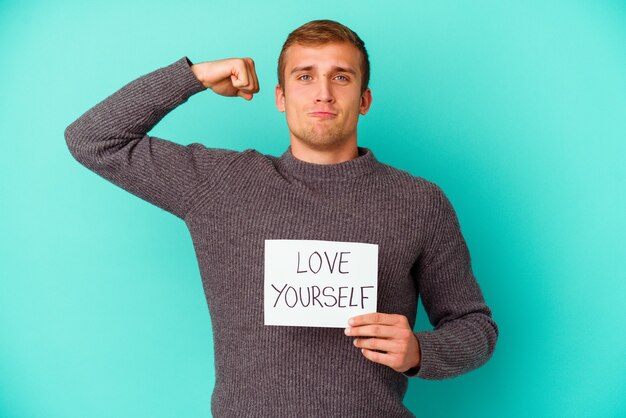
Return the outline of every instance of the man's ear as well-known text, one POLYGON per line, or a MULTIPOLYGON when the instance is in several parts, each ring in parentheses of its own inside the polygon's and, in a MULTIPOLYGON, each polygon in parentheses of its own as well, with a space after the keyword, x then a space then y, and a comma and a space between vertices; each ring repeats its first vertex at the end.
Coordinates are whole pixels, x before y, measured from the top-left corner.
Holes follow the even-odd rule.
POLYGON ((284 92, 280 85, 281 84, 277 84, 275 90, 275 94, 276 106, 279 112, 285 112, 285 99, 284 92))
POLYGON ((360 110, 360 114, 365 115, 368 111, 371 105, 372 101, 372 94, 370 88, 368 88, 362 93, 361 97, 360 110))

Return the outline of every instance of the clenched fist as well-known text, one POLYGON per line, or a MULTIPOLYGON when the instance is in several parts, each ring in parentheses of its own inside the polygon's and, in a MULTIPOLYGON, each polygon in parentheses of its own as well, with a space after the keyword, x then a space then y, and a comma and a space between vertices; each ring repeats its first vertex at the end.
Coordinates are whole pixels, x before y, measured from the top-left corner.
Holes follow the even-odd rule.
POLYGON ((200 82, 206 87, 221 95, 230 97, 239 96, 247 100, 251 100, 254 94, 259 92, 259 86, 257 76, 255 70, 254 61, 250 58, 231 58, 222 60, 192 64, 191 69, 200 82))

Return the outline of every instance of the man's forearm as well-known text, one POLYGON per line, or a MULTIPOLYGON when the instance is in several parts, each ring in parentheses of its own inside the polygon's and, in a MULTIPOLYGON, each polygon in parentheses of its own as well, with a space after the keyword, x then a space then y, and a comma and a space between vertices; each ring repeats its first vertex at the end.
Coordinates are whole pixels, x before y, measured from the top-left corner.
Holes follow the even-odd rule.
POLYGON ((204 88, 194 75, 185 57, 172 64, 142 76, 127 84, 86 112, 65 129, 65 139, 71 154, 84 166, 122 188, 180 217, 186 214, 192 189, 202 175, 210 172, 216 152, 207 153, 199 143, 185 146, 167 140, 148 136, 148 132, 170 111, 204 88))
POLYGON ((493 354, 498 336, 498 327, 488 314, 481 313, 474 313, 450 322, 432 331, 426 331, 416 332, 416 336, 419 340, 421 353, 419 370, 415 371, 417 377, 430 380, 451 378, 466 373, 483 365, 493 354))
POLYGON ((204 89, 203 85, 192 74, 185 57, 176 62, 135 79, 90 109, 65 129, 65 137, 69 150, 75 158, 96 171, 104 165, 110 166, 118 158, 125 158, 120 152, 130 142, 139 140, 157 124, 166 114, 185 101, 192 95, 204 89))

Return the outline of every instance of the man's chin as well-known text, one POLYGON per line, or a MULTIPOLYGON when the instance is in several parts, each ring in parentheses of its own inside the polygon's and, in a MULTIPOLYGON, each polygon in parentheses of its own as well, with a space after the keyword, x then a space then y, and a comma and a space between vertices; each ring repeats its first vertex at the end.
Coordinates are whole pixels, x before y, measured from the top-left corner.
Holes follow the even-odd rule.
POLYGON ((344 144, 347 138, 343 135, 338 132, 307 132, 303 135, 299 136, 301 142, 314 149, 324 150, 336 148, 344 144))
POLYGON ((336 149, 341 147, 345 141, 340 138, 333 137, 329 138, 324 137, 320 138, 309 138, 301 140, 301 142, 310 148, 321 151, 326 151, 336 149))

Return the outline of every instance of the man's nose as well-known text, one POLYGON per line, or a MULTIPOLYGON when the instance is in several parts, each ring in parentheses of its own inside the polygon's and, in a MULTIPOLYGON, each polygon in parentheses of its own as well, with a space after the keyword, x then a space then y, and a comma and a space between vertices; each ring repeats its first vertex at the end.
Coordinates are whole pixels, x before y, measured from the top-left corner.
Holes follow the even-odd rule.
POLYGON ((333 97, 330 81, 326 77, 322 77, 318 85, 318 91, 315 99, 317 103, 318 102, 327 102, 329 103, 334 101, 334 95, 333 97))

